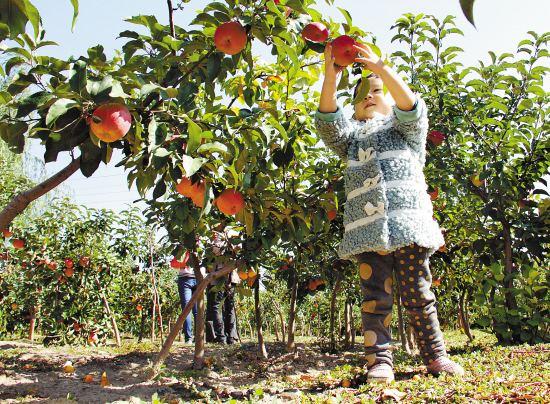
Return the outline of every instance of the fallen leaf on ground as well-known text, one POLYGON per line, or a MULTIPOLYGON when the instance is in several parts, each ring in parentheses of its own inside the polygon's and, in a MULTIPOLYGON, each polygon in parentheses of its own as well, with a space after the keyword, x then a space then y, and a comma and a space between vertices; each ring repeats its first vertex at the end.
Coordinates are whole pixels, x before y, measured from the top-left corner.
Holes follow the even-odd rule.
POLYGON ((387 399, 391 398, 394 399, 399 402, 400 401, 406 396, 406 393, 400 391, 396 389, 385 389, 382 393, 380 398, 383 399, 387 399))

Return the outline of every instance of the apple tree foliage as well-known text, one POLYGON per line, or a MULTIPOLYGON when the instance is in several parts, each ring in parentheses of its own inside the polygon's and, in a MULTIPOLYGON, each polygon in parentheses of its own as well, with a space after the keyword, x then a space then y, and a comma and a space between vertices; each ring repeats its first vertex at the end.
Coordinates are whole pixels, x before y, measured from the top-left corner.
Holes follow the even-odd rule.
POLYGON ((548 118, 550 96, 543 88, 543 79, 547 77, 550 33, 538 34, 532 31, 519 43, 516 52, 499 55, 489 51, 489 62, 479 62, 477 66, 465 67, 459 61, 464 50, 455 46, 444 46, 452 36, 462 34, 450 16, 442 21, 430 17, 406 15, 394 24, 398 31, 393 40, 402 44, 404 49, 394 53, 400 71, 406 73, 415 89, 423 95, 429 107, 430 128, 445 134, 445 141, 439 146, 430 141, 425 172, 431 187, 440 190, 434 204, 435 216, 446 232, 447 251, 437 252, 433 259, 436 269, 444 269, 437 275, 444 278, 447 290, 453 291, 455 302, 460 292, 467 290, 479 308, 478 324, 491 327, 501 342, 533 342, 542 339, 548 324, 548 273, 543 270, 548 262, 549 231, 547 179, 550 162, 548 155, 550 146, 548 118), (471 178, 477 175, 483 184, 475 184, 471 178))

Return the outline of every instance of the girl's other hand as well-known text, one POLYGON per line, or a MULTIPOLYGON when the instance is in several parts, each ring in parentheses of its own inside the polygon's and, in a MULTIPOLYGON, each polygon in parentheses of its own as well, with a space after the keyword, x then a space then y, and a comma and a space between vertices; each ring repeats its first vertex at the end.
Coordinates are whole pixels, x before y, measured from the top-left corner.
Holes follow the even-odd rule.
POLYGON ((359 53, 359 57, 355 58, 355 61, 364 65, 375 74, 380 75, 385 65, 383 61, 379 56, 375 54, 369 46, 365 44, 357 43, 354 47, 359 53))

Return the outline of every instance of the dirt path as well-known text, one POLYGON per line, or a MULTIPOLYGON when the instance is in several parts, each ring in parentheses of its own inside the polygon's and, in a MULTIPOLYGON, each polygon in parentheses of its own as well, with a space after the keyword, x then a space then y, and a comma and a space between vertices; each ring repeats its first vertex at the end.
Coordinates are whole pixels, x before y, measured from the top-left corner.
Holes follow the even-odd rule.
POLYGON ((282 343, 270 342, 266 344, 270 360, 257 359, 255 343, 231 346, 207 345, 208 370, 196 371, 191 368, 193 348, 177 343, 160 375, 152 381, 144 380, 145 370, 159 348, 148 343, 140 344, 126 340, 122 348, 110 347, 49 347, 17 341, 0 341, 0 403, 29 402, 70 402, 95 403, 128 402, 134 403, 149 402, 161 403, 238 401, 275 403, 280 402, 335 403, 381 402, 389 399, 409 403, 550 402, 550 344, 525 345, 512 347, 497 346, 492 335, 476 331, 476 340, 472 343, 466 343, 466 337, 456 331, 445 335, 450 338, 449 354, 466 369, 466 376, 462 378, 443 376, 437 379, 427 374, 418 357, 409 355, 397 348, 394 353, 396 381, 390 385, 366 384, 362 346, 358 344, 355 350, 333 354, 323 353, 312 338, 307 344, 298 343, 297 353, 287 354, 282 343), (63 363, 72 361, 75 373, 63 373, 63 363), (110 385, 102 387, 100 381, 103 371, 107 374, 110 385), (84 383, 83 377, 92 374, 92 383, 84 383))
POLYGON ((104 352, 99 349, 81 354, 74 352, 74 347, 65 352, 62 348, 47 348, 22 342, 0 342, 0 350, 3 354, 0 366, 0 399, 4 402, 15 402, 27 397, 24 401, 37 402, 54 399, 73 399, 79 402, 111 402, 119 400, 132 401, 132 398, 150 401, 155 392, 166 401, 178 398, 190 400, 212 397, 244 399, 255 395, 260 383, 263 395, 277 395, 286 400, 298 393, 298 386, 291 386, 295 382, 309 382, 340 365, 359 362, 360 352, 348 352, 335 355, 320 353, 318 349, 299 343, 296 354, 285 353, 283 344, 277 343, 267 344, 271 357, 268 361, 259 361, 256 356, 256 346, 250 343, 239 346, 208 346, 208 361, 211 367, 203 371, 191 370, 192 347, 179 345, 174 349, 161 375, 152 381, 144 380, 144 369, 153 357, 154 352, 134 352, 123 354, 104 352), (75 368, 75 373, 67 374, 62 371, 65 361, 71 361, 75 368), (111 386, 101 387, 100 381, 102 372, 106 373, 111 386), (82 378, 89 374, 93 375, 93 383, 85 383, 82 378))

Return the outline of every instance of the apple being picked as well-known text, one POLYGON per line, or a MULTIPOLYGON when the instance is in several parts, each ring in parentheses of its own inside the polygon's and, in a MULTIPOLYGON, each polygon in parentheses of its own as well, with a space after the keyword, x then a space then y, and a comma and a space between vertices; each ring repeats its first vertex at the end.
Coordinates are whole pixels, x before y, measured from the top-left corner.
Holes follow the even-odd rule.
POLYGON ((315 23, 310 23, 305 26, 302 32, 302 37, 307 40, 314 42, 320 43, 324 42, 328 39, 329 35, 329 31, 324 24, 317 22, 313 22, 315 23))
POLYGON ((343 35, 338 37, 332 41, 332 53, 335 59, 335 64, 342 67, 345 67, 354 63, 356 58, 358 57, 358 52, 354 47, 357 43, 354 39, 347 35, 343 35))

